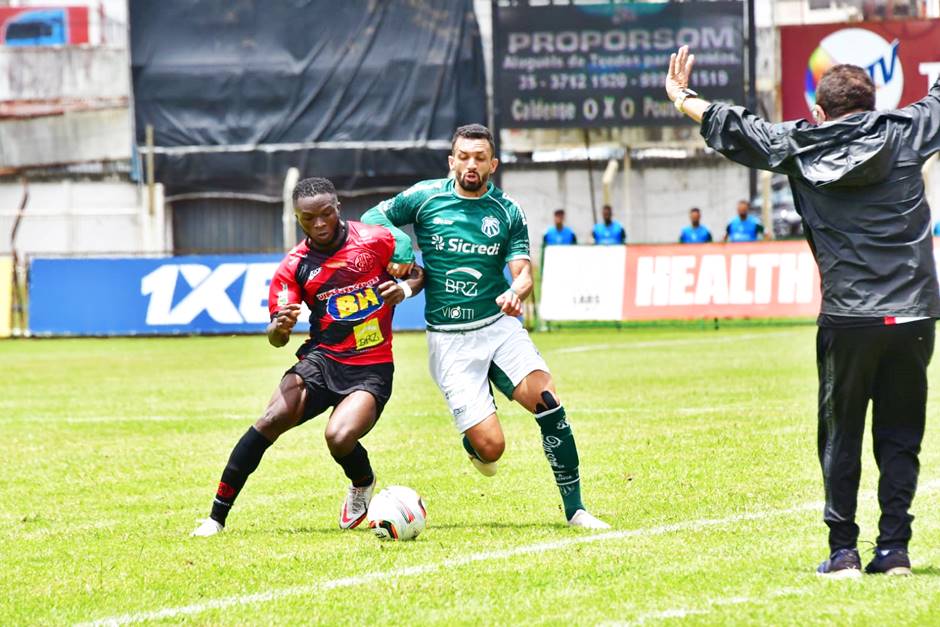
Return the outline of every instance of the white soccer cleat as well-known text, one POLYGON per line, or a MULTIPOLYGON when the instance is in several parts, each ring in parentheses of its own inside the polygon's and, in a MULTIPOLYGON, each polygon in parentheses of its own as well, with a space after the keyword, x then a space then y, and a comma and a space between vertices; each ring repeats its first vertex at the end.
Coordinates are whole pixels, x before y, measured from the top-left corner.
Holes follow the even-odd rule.
POLYGON ((487 463, 470 454, 468 457, 475 468, 484 476, 491 477, 497 474, 498 464, 496 461, 487 463))
POLYGON ((578 509, 568 522, 569 526, 595 530, 610 529, 610 525, 599 519, 582 509, 578 509))
POLYGON ((375 478, 369 486, 361 487, 349 486, 348 491, 342 506, 339 521, 339 525, 341 529, 351 529, 357 527, 366 517, 369 504, 371 500, 376 483, 375 478))
POLYGON ((200 525, 189 535, 192 537, 207 537, 215 535, 223 531, 224 530, 224 526, 211 518, 207 518, 200 521, 200 525))

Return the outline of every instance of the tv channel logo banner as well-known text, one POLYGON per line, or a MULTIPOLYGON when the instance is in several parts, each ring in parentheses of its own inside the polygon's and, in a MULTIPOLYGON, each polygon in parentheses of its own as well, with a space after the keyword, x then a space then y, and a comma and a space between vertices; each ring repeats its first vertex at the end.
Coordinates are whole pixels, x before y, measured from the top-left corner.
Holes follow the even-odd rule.
MULTIPOLYGON (((30 267, 30 332, 35 335, 101 335, 262 333, 270 320, 267 305, 270 282, 282 255, 239 255, 235 256, 193 256, 153 259, 123 258, 69 259, 35 258, 30 267)), ((423 293, 396 307, 394 329, 424 329, 423 293)), ((295 331, 307 333, 309 312, 305 305, 295 331)))
POLYGON ((782 70, 782 112, 784 120, 809 119, 818 83, 824 72, 834 65, 846 63, 865 68, 876 86, 876 109, 892 109, 906 106, 924 97, 930 87, 940 75, 940 19, 931 19, 800 26, 780 27, 782 70))

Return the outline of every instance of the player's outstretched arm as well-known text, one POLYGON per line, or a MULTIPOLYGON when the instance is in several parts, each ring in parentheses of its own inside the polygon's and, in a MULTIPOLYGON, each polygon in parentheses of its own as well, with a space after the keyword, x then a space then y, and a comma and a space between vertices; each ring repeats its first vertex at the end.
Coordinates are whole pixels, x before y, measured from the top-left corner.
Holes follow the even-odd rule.
POLYGON ((411 238, 394 223, 383 208, 384 203, 370 209, 362 216, 361 221, 368 224, 383 226, 391 232, 395 240, 395 249, 387 271, 397 278, 407 276, 415 259, 411 238))
POLYGON ((301 308, 301 304, 287 304, 280 309, 267 327, 267 337, 270 344, 275 347, 281 347, 287 344, 292 330, 298 320, 301 308))
POLYGON ((689 81, 694 63, 694 55, 689 53, 689 46, 681 46, 677 52, 671 55, 665 83, 667 95, 679 111, 690 117, 697 122, 701 122, 705 111, 711 103, 689 91, 689 81))

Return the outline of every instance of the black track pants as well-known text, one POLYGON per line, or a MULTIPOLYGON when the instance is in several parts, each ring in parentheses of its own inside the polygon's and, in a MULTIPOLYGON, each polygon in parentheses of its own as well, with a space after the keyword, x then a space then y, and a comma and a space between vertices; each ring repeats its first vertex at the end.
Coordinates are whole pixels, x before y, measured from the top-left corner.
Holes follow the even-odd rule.
POLYGON ((854 328, 819 327, 817 338, 817 359, 819 386, 818 452, 823 474, 826 501, 824 519, 829 528, 830 550, 855 547, 860 532, 855 520, 861 465, 861 452, 868 401, 874 402, 872 431, 875 457, 880 472, 878 495, 881 511, 877 543, 880 548, 906 548, 911 536, 911 516, 908 512, 915 493, 919 468, 918 456, 924 431, 927 390, 927 368, 934 348, 935 326, 933 319, 896 325, 854 328))

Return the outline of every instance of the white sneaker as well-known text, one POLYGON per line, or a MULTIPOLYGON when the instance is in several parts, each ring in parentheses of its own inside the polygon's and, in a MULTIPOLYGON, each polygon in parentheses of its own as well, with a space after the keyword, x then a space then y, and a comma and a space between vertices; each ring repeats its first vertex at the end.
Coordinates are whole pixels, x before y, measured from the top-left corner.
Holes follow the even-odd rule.
POLYGON ((357 527, 366 517, 368 509, 376 483, 375 478, 369 486, 361 487, 349 486, 348 491, 342 506, 339 521, 339 525, 341 529, 351 529, 357 527))
POLYGON ((497 474, 498 466, 498 462, 485 462, 470 454, 468 457, 475 468, 484 476, 491 477, 497 474))
POLYGON ((207 537, 215 535, 223 531, 224 530, 224 526, 213 519, 207 518, 198 522, 201 524, 189 535, 192 537, 207 537))
POLYGON ((611 529, 610 525, 599 519, 582 509, 578 509, 568 522, 569 526, 598 530, 601 529, 611 529))

